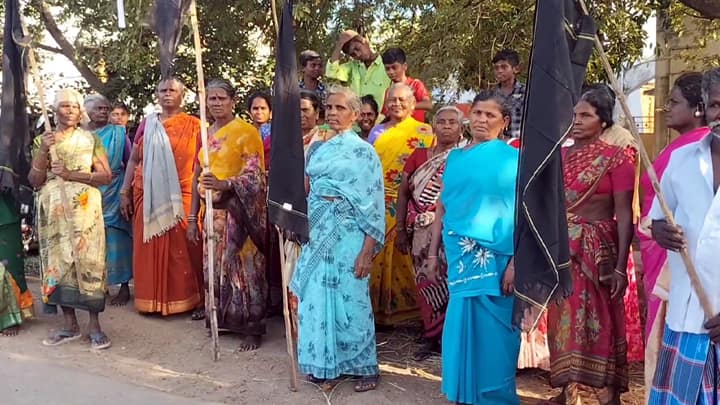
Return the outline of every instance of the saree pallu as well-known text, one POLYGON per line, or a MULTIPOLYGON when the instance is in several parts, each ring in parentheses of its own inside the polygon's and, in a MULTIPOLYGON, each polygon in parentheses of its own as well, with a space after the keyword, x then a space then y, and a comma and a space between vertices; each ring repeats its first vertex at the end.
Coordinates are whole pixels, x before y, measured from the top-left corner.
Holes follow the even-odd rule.
POLYGON ((429 249, 432 238, 431 228, 435 218, 436 203, 439 197, 445 165, 449 152, 448 151, 434 157, 418 167, 408 180, 412 196, 408 204, 408 216, 407 220, 408 232, 412 237, 412 253, 419 305, 424 326, 424 336, 428 338, 437 338, 441 336, 449 297, 447 282, 447 265, 442 247, 438 255, 438 267, 432 272, 427 262, 429 249))
POLYGON ((374 321, 368 286, 369 279, 355 277, 355 262, 367 236, 374 239, 380 248, 384 237, 382 177, 380 164, 371 146, 350 131, 310 148, 306 172, 310 180, 310 193, 308 198, 310 234, 308 243, 303 246, 290 286, 293 292, 298 298, 298 361, 300 371, 318 378, 333 379, 342 375, 369 376, 378 374, 374 321))
POLYGON ((124 179, 125 169, 124 156, 126 148, 127 137, 123 127, 114 125, 108 125, 97 131, 97 134, 102 141, 105 149, 112 174, 111 185, 97 187, 102 194, 102 202, 106 241, 107 284, 112 285, 127 283, 132 277, 132 240, 130 223, 122 217, 120 210, 120 192, 124 179))
POLYGON ((625 334, 625 308, 622 300, 611 300, 609 282, 617 259, 617 224, 613 219, 591 222, 571 213, 568 218, 573 286, 574 293, 561 303, 550 306, 548 313, 548 336, 550 344, 551 368, 550 382, 552 387, 567 387, 572 384, 579 384, 598 389, 612 387, 620 393, 628 391, 627 344, 625 334))
MULTIPOLYGON (((265 333, 265 322, 268 288, 266 276, 264 249, 266 229, 266 192, 262 142, 256 129, 249 123, 236 119, 208 137, 210 170, 218 179, 230 181, 233 190, 222 193, 215 193, 214 226, 215 238, 214 265, 214 278, 218 324, 220 329, 248 335, 261 335, 265 333)), ((203 260, 206 284, 209 283, 207 244, 204 244, 203 260)), ((198 154, 200 163, 205 161, 202 149, 198 154)), ((204 199, 204 189, 199 185, 199 195, 204 199)), ((205 325, 209 327, 209 313, 205 325)), ((206 311, 211 307, 207 302, 206 311)))
POLYGON ((432 128, 411 118, 407 118, 395 126, 386 130, 375 142, 375 149, 380 158, 384 175, 385 205, 385 248, 374 258, 371 274, 370 291, 377 324, 391 326, 404 322, 419 319, 419 313, 412 255, 402 253, 395 248, 398 192, 406 160, 417 147, 431 147, 433 142, 432 128))
POLYGON ((31 318, 34 314, 33 307, 33 297, 27 286, 24 273, 24 256, 19 215, 14 201, 9 194, 0 194, 0 330, 20 325, 23 320, 31 318))
MULTIPOLYGON (((105 305, 106 267, 105 262, 105 233, 102 206, 102 195, 97 188, 78 182, 64 181, 65 194, 69 201, 71 212, 65 212, 65 201, 62 200, 58 178, 48 172, 48 179, 38 192, 38 204, 40 257, 43 271, 42 289, 43 303, 63 306, 93 312, 103 312, 105 305), (66 219, 66 215, 70 215, 74 230, 66 219), (76 247, 77 257, 73 258, 73 243, 76 247)), ((92 169, 93 158, 105 153, 101 140, 91 133, 81 129, 77 129, 55 146, 57 155, 69 170, 90 173, 92 169)), ((35 142, 37 152, 40 145, 39 136, 35 142)))
MULTIPOLYGON (((178 224, 168 231, 151 239, 147 243, 143 242, 144 221, 143 214, 144 191, 143 184, 144 169, 141 162, 134 173, 133 186, 134 211, 133 224, 133 274, 135 281, 135 308, 144 314, 157 312, 166 315, 186 312, 196 308, 202 303, 202 245, 190 243, 186 238, 187 222, 183 218, 178 224)), ((167 133, 174 158, 181 190, 184 210, 186 215, 190 212, 192 182, 200 125, 197 119, 186 114, 178 114, 162 123, 167 133)), ((136 139, 136 146, 142 163, 144 127, 140 127, 136 139)))

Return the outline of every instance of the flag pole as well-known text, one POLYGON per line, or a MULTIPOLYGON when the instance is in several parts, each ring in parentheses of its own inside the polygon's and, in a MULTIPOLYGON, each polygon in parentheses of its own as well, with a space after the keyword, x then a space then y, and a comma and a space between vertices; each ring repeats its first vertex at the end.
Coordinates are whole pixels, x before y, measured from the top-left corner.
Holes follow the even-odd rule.
MULTIPOLYGON (((215 250, 213 195, 211 190, 205 189, 205 230, 207 255, 208 287, 206 303, 209 307, 210 324, 212 341, 213 357, 215 361, 219 360, 219 342, 217 316, 217 309, 215 297, 215 262, 214 258, 215 250)), ((204 75, 202 64, 202 47, 198 22, 196 1, 192 0, 189 12, 193 33, 198 84, 198 92, 201 126, 201 138, 203 153, 203 173, 209 172, 209 161, 205 90, 204 75)))
MULTIPOLYGON (((32 43, 27 44, 28 54, 28 58, 33 79, 37 91, 44 123, 44 128, 45 132, 52 132, 52 128, 47 111, 45 100, 44 86, 39 71, 38 65, 32 43)), ((77 258, 79 257, 77 244, 74 240, 76 230, 74 224, 74 220, 72 216, 73 209, 70 201, 67 196, 65 185, 65 181, 61 176, 56 176, 56 178, 63 206, 63 213, 66 221, 71 230, 71 236, 70 240, 72 261, 75 265, 75 270, 77 273, 77 258)), ((49 150, 50 157, 52 161, 59 161, 55 145, 52 145, 49 150)), ((21 12, 20 15, 22 29, 26 32, 24 20, 21 12)))
MULTIPOLYGON (((615 77, 611 66, 602 44, 597 35, 595 35, 594 40, 596 49, 609 79, 623 110, 630 131, 637 141, 640 156, 645 167, 658 201, 667 221, 671 225, 676 226, 674 216, 668 205, 661 191, 657 174, 654 168, 635 124, 632 119, 632 115, 622 88, 615 77)), ((703 287, 688 251, 686 247, 679 252, 684 263, 693 288, 705 313, 706 319, 709 319, 717 315, 713 308, 703 287)), ((589 14, 584 0, 578 0, 585 14, 589 14)))

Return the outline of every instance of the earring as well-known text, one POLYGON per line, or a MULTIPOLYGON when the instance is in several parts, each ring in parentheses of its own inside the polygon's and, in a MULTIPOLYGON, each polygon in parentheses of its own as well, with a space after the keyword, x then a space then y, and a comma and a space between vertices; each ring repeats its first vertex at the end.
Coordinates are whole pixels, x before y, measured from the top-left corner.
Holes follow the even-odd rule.
POLYGON ((693 114, 694 117, 699 118, 702 116, 702 112, 698 109, 696 109, 696 110, 693 114))

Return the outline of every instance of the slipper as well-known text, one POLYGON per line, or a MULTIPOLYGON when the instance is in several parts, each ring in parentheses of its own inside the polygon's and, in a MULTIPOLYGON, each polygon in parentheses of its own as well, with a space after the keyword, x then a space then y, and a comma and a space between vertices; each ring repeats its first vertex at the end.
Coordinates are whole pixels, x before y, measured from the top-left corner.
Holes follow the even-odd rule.
POLYGON ((377 388, 379 380, 379 374, 374 376, 369 376, 361 378, 357 383, 354 388, 355 392, 365 392, 374 390, 377 388))
POLYGON ((53 346, 58 346, 63 344, 72 342, 82 338, 82 334, 78 331, 74 331, 62 329, 54 332, 51 336, 47 338, 42 341, 43 345, 52 347, 53 346))
POLYGON ((198 320, 202 320, 206 318, 205 309, 197 309, 193 311, 191 316, 191 320, 197 321, 198 320))
POLYGON ((307 377, 307 381, 313 384, 320 385, 326 382, 328 380, 321 378, 317 378, 312 375, 308 375, 307 377))
POLYGON ((90 334, 91 349, 96 350, 102 350, 111 347, 112 343, 111 341, 104 332, 95 332, 90 334))

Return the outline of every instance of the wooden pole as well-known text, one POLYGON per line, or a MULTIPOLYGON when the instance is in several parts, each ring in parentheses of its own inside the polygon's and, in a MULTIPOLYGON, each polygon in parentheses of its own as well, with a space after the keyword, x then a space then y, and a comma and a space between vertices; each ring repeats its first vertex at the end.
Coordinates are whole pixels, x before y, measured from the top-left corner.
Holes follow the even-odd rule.
POLYGON ((293 333, 288 295, 289 291, 289 282, 292 272, 291 264, 286 256, 285 243, 283 232, 280 228, 276 228, 278 233, 281 264, 282 280, 283 314, 286 332, 286 343, 288 355, 290 359, 290 390, 297 391, 298 370, 296 357, 295 344, 293 333))
MULTIPOLYGON (((67 223, 71 230, 70 240, 72 261, 75 265, 75 271, 78 272, 77 266, 78 248, 75 238, 76 229, 74 225, 73 210, 71 203, 67 196, 64 179, 56 175, 56 178, 63 206, 63 214, 67 223)), ((43 83, 40 74, 33 47, 31 44, 27 46, 29 62, 34 83, 37 91, 44 123, 45 132, 52 132, 52 129, 47 111, 47 107, 45 103, 45 96, 43 83)), ((59 161, 55 144, 49 150, 51 161, 59 161)), ((24 21, 22 21, 22 12, 21 15, 21 25, 24 31, 26 31, 24 21)))
MULTIPOLYGON (((206 302, 206 306, 209 305, 209 310, 213 353, 213 357, 215 361, 219 360, 219 339, 217 317, 217 308, 214 289, 215 273, 214 265, 215 245, 213 200, 212 190, 205 189, 205 203, 206 207, 205 216, 205 228, 208 270, 208 288, 206 302)), ((206 99, 204 78, 204 74, 202 66, 202 47, 198 22, 196 1, 193 0, 190 7, 190 16, 193 33, 197 74, 198 80, 198 95, 200 108, 201 132, 201 139, 203 151, 203 173, 209 172, 209 160, 207 126, 206 107, 206 99)))
MULTIPOLYGON (((647 169, 647 173, 649 177, 657 199, 668 223, 676 227, 676 224, 673 213, 668 206, 660 188, 659 181, 651 160, 645 148, 636 126, 632 119, 632 115, 622 88, 615 77, 608 58, 600 41, 597 35, 594 36, 595 47, 598 53, 608 77, 621 105, 630 131, 637 141, 639 151, 643 164, 647 169)), ((707 320, 717 315, 712 307, 707 295, 701 283, 694 265, 687 249, 685 248, 679 252, 685 265, 689 278, 705 314, 707 320)), ((580 0, 580 4, 584 12, 588 15, 588 10, 585 4, 584 0, 580 0)))

